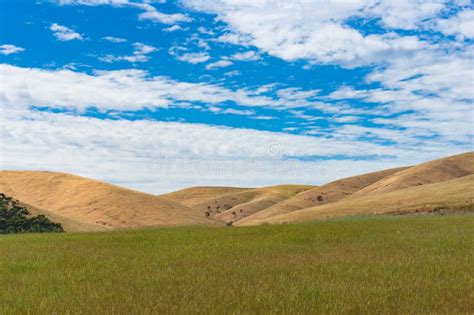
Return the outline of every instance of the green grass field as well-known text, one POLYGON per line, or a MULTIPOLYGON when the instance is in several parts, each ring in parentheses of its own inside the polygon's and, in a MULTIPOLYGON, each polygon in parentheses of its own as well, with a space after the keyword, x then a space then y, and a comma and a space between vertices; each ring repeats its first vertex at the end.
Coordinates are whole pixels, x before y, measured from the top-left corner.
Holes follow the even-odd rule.
POLYGON ((359 217, 295 225, 214 228, 194 227, 154 229, 81 234, 50 234, 8 235, 0 237, 0 314, 32 313, 57 314, 72 313, 95 314, 204 313, 390 313, 474 313, 474 214, 439 216, 359 217))

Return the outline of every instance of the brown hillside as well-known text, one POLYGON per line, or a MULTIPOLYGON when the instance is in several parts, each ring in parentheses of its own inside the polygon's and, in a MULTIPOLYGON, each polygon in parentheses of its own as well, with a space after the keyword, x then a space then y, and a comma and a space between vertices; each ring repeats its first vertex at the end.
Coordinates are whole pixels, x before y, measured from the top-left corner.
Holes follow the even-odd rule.
POLYGON ((264 219, 243 220, 236 223, 236 225, 256 225, 266 223, 276 224, 278 223, 301 222, 333 217, 367 214, 400 213, 423 212, 431 211, 442 208, 453 208, 465 206, 472 206, 474 202, 474 174, 438 183, 411 187, 383 194, 377 194, 345 199, 338 202, 304 209, 281 215, 264 219))
POLYGON ((119 227, 134 227, 160 225, 177 225, 200 224, 209 222, 202 215, 183 205, 151 195, 123 188, 102 182, 68 174, 49 172, 12 171, 0 171, 0 191, 37 209, 45 209, 52 214, 77 222, 114 228, 119 227))
POLYGON ((35 215, 42 214, 49 218, 52 221, 56 223, 60 223, 65 232, 86 232, 103 231, 107 231, 113 229, 109 226, 106 226, 98 224, 91 224, 83 222, 77 220, 73 220, 51 212, 46 210, 36 208, 23 202, 19 201, 20 204, 26 208, 27 208, 31 215, 35 215))
POLYGON ((219 197, 220 196, 232 193, 236 193, 248 190, 250 188, 225 187, 209 187, 204 186, 202 187, 192 187, 161 195, 159 197, 176 202, 180 203, 186 206, 191 207, 206 201, 206 200, 219 197))
POLYGON ((263 210, 242 219, 242 223, 258 220, 260 220, 306 208, 336 202, 349 196, 363 188, 380 180, 390 175, 405 169, 406 168, 397 168, 346 178, 332 182, 328 184, 301 192, 294 196, 277 203, 263 210))
POLYGON ((361 196, 386 193, 410 187, 440 182, 474 174, 474 151, 462 154, 453 156, 424 163, 411 167, 405 170, 391 175, 359 191, 352 196, 354 198, 361 196))
POLYGON ((313 188, 315 186, 301 185, 281 185, 275 186, 252 189, 222 195, 215 198, 210 198, 195 205, 194 209, 201 213, 208 213, 210 218, 218 222, 234 222, 238 220, 272 205, 282 200, 286 199, 306 190, 313 188))

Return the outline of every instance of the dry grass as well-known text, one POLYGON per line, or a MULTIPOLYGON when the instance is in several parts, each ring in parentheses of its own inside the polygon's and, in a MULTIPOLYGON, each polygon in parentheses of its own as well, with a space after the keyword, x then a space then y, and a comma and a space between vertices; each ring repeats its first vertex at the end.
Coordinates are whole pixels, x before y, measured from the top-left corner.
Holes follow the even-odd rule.
POLYGON ((180 203, 184 205, 189 207, 193 207, 207 200, 231 193, 236 193, 248 190, 250 188, 225 187, 220 187, 204 186, 202 187, 192 187, 161 195, 159 197, 175 202, 180 203))
POLYGON ((18 202, 23 206, 27 208, 31 215, 35 215, 42 214, 48 217, 52 221, 61 224, 65 232, 85 232, 106 231, 110 231, 112 228, 109 226, 94 224, 90 224, 83 222, 79 220, 74 220, 54 213, 43 209, 39 209, 25 203, 18 202))
POLYGON ((243 224, 257 220, 261 220, 302 209, 334 202, 338 201, 347 197, 359 190, 373 183, 378 181, 387 176, 405 169, 406 168, 396 168, 352 177, 341 179, 322 186, 313 188, 299 193, 292 197, 283 199, 284 200, 245 218, 240 221, 239 224, 243 224))
POLYGON ((375 194, 381 194, 420 185, 436 183, 453 179, 468 175, 474 174, 474 151, 462 154, 453 156, 420 164, 393 174, 355 193, 353 197, 365 196, 375 194))
POLYGON ((303 191, 313 188, 315 186, 301 185, 279 185, 268 187, 250 189, 243 191, 221 195, 214 198, 210 198, 195 205, 194 208, 203 213, 209 212, 211 218, 218 222, 234 222, 239 218, 243 218, 256 212, 264 209, 276 203, 293 196, 303 191))
MULTIPOLYGON (((136 227, 158 225, 183 225, 208 223, 204 216, 185 206, 162 198, 112 185, 98 181, 61 173, 42 172, 0 171, 0 191, 37 209, 46 209, 48 213, 60 217, 92 226, 97 226, 98 231, 106 227, 136 227)), ((81 230, 81 226, 70 225, 71 230, 81 230)))
POLYGON ((299 222, 334 217, 366 214, 399 213, 429 212, 436 209, 445 208, 453 208, 467 206, 474 204, 474 175, 470 175, 455 179, 438 183, 412 187, 383 194, 377 194, 355 198, 345 199, 335 203, 304 209, 290 213, 261 220, 250 221, 250 220, 238 222, 238 224, 247 225, 253 225, 265 223, 278 223, 299 222))
POLYGON ((228 224, 241 225, 252 225, 270 222, 274 223, 310 220, 328 217, 350 215, 364 213, 376 213, 421 211, 442 206, 450 207, 471 201, 473 190, 468 187, 471 183, 468 175, 474 174, 474 151, 409 167, 392 169, 341 179, 319 187, 303 185, 286 185, 258 188, 212 187, 197 187, 185 189, 160 196, 155 196, 76 176, 58 173, 44 172, 22 172, 4 171, 0 172, 0 191, 30 205, 54 220, 63 224, 68 231, 81 231, 100 230, 106 228, 118 228, 160 225, 228 224), (457 177, 465 180, 456 181, 457 177))
POLYGON ((291 221, 301 221, 327 217, 365 213, 376 213, 394 211, 414 211, 433 208, 441 205, 454 206, 461 203, 470 202, 474 191, 456 181, 452 182, 450 180, 460 178, 474 173, 474 152, 469 152, 409 167, 394 169, 342 179, 301 193, 245 218, 236 223, 236 225, 252 225, 270 222, 275 223, 291 221), (424 185, 435 183, 446 183, 446 184, 429 188, 424 185), (423 187, 418 189, 410 188, 423 187))

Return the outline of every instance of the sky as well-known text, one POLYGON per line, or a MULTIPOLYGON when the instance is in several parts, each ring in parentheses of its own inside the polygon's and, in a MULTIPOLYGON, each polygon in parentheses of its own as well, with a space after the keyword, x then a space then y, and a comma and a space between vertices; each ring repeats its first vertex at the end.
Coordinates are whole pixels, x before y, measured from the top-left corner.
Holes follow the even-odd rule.
POLYGON ((474 6, 471 1, 369 0, 310 1, 222 0, 155 1, 151 0, 0 0, 0 165, 2 169, 60 171, 93 178, 156 194, 191 186, 218 185, 252 187, 286 183, 318 185, 340 178, 388 168, 414 164, 472 150, 474 146, 474 6))

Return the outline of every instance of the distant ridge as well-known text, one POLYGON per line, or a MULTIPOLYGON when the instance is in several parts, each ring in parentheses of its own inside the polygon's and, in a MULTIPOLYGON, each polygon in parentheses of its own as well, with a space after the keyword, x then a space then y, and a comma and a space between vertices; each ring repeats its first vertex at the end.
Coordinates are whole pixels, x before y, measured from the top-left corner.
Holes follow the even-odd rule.
POLYGON ((345 216, 358 215, 391 214, 427 213, 432 212, 448 212, 454 210, 459 210, 474 211, 474 175, 466 176, 443 182, 411 187, 394 191, 384 194, 377 194, 372 196, 347 199, 335 203, 303 209, 289 213, 260 220, 252 220, 237 222, 237 225, 257 225, 267 223, 275 224, 310 221, 314 220, 345 216))
POLYGON ((343 199, 364 188, 390 175, 398 172, 407 168, 397 168, 360 175, 342 179, 332 182, 322 186, 313 188, 302 192, 290 198, 286 199, 252 215, 242 220, 242 222, 250 222, 288 213, 302 209, 325 204, 336 202, 343 199))
POLYGON ((184 225, 255 225, 269 223, 301 222, 331 217, 366 214, 426 212, 458 208, 471 209, 474 202, 474 151, 412 166, 392 169, 345 178, 321 186, 295 185, 282 185, 258 188, 214 187, 193 187, 158 196, 143 193, 98 181, 64 173, 24 171, 0 171, 0 191, 26 204, 33 213, 41 213, 62 224, 66 231, 100 231, 119 228, 184 225))

